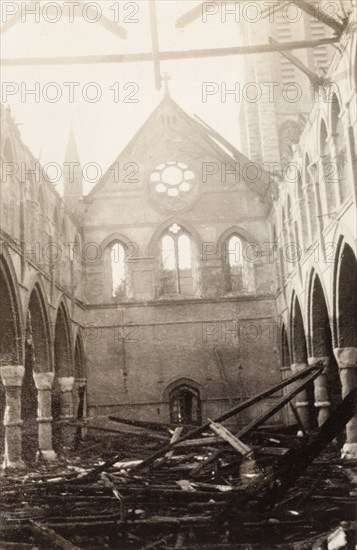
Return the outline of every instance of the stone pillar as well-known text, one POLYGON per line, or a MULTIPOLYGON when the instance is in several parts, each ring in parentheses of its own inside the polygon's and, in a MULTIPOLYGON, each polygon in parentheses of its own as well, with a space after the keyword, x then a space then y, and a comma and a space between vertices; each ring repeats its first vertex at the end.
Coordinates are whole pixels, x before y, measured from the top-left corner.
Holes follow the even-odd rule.
POLYGON ((52 444, 52 410, 51 406, 52 400, 51 390, 54 378, 54 372, 43 372, 35 373, 34 371, 33 376, 38 393, 38 406, 37 415, 38 429, 39 445, 38 456, 42 456, 45 460, 50 461, 56 459, 56 454, 53 449, 52 444))
MULTIPOLYGON (((342 388, 342 397, 344 398, 357 384, 357 347, 346 347, 344 348, 337 348, 333 350, 338 364, 342 388)), ((355 415, 348 423, 346 427, 346 442, 342 451, 342 456, 349 458, 357 458, 357 415, 355 415)))
POLYGON ((329 400, 328 388, 327 381, 327 370, 330 359, 326 356, 321 357, 314 357, 307 359, 310 366, 319 362, 323 363, 324 368, 322 372, 314 381, 314 395, 315 401, 314 405, 318 408, 318 425, 321 426, 327 419, 330 415, 330 408, 331 404, 329 400))
MULTIPOLYGON (((74 415, 77 421, 81 422, 85 422, 86 418, 86 382, 87 382, 85 378, 76 378, 75 381, 75 389, 77 392, 77 397, 75 401, 76 408, 74 412, 74 415)), ((75 443, 76 447, 78 447, 80 443, 85 437, 87 433, 87 428, 78 426, 76 430, 75 443)))
MULTIPOLYGON (((309 405, 307 389, 303 389, 302 392, 297 395, 295 403, 296 408, 302 423, 306 431, 308 431, 310 427, 309 405)), ((291 370, 293 374, 296 374, 309 366, 305 363, 295 363, 291 365, 291 370)))
MULTIPOLYGON (((60 392, 60 420, 73 420, 73 395, 74 377, 58 377, 57 380, 59 386, 60 392)), ((62 442, 65 447, 71 446, 73 443, 73 426, 69 426, 64 424, 61 427, 61 436, 62 442)))
POLYGON ((26 468, 22 458, 22 434, 21 403, 21 388, 25 370, 23 366, 19 365, 12 365, 10 366, 2 366, 0 369, 2 381, 5 387, 6 402, 4 419, 5 433, 5 448, 3 465, 4 469, 9 469, 26 468))

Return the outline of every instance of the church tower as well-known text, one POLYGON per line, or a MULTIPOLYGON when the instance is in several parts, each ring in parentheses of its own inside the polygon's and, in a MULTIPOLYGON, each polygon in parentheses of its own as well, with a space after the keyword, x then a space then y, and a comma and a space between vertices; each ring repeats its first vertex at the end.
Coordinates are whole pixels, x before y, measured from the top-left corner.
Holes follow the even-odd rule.
POLYGON ((82 168, 80 163, 77 145, 72 127, 71 126, 63 167, 64 200, 69 211, 80 221, 82 208, 83 196, 83 185, 82 168))

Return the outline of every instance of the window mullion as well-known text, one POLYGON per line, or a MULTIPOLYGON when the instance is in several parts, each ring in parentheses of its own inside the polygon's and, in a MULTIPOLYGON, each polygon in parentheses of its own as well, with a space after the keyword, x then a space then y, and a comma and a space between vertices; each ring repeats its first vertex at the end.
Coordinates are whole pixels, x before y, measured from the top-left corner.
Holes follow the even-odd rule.
POLYGON ((181 293, 180 282, 180 275, 179 271, 180 269, 179 264, 179 260, 178 241, 178 236, 175 236, 174 242, 175 246, 175 257, 176 269, 176 273, 177 291, 179 295, 181 293))

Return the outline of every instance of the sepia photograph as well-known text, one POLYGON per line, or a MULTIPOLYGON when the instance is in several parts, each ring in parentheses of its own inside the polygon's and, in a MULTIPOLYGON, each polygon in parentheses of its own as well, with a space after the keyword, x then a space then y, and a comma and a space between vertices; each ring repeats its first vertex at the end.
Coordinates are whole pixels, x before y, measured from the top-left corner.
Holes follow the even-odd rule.
POLYGON ((0 123, 0 550, 357 550, 357 0, 0 0, 0 123))

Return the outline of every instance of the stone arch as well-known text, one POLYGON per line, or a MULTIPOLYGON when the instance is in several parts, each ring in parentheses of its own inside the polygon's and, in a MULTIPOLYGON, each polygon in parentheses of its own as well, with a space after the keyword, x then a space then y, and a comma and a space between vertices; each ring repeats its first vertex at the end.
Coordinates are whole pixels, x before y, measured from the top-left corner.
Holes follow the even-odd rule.
POLYGON ((0 285, 1 299, 0 318, 1 322, 0 339, 0 366, 21 364, 23 358, 22 325, 21 321, 22 317, 20 306, 20 300, 17 293, 16 286, 16 275, 10 259, 8 260, 2 255, 0 255, 0 285))
POLYGON ((292 298, 291 313, 291 347, 292 363, 302 363, 307 364, 307 345, 303 318, 301 309, 299 301, 297 296, 294 291, 292 298))
POLYGON ((341 239, 338 248, 338 253, 336 258, 335 273, 335 283, 334 287, 336 330, 336 347, 340 348, 349 347, 357 347, 357 260, 354 252, 350 245, 345 242, 341 239))
MULTIPOLYGON (((0 254, 0 293, 1 297, 0 320, 0 367, 15 366, 22 364, 23 354, 21 318, 20 303, 16 291, 16 277, 9 257, 9 263, 4 256, 0 254)), ((4 380, 0 380, 0 455, 4 450, 4 426, 3 422, 5 411, 5 395, 4 380)))
POLYGON ((52 371, 51 351, 51 347, 48 315, 43 293, 41 289, 39 281, 35 282, 29 295, 26 319, 25 360, 25 370, 22 388, 23 433, 24 440, 23 453, 24 460, 30 464, 35 461, 38 448, 38 434, 37 411, 38 407, 37 390, 35 380, 35 376, 40 373, 47 373, 52 371))
MULTIPOLYGON (((293 292, 291 304, 290 325, 291 357, 292 355, 292 372, 296 373, 308 366, 308 359, 306 334, 303 317, 299 300, 295 292, 293 292)), ((316 412, 313 406, 313 385, 312 383, 298 395, 295 401, 295 406, 297 407, 301 422, 307 431, 310 426, 310 419, 316 420, 316 412)))
POLYGON ((121 233, 119 233, 115 232, 106 237, 101 243, 100 246, 102 252, 112 243, 117 241, 127 245, 132 242, 127 236, 121 233))
POLYGON ((52 416, 55 422, 53 428, 53 445, 55 450, 59 452, 61 445, 65 444, 64 435, 68 430, 55 421, 65 417, 73 415, 73 407, 72 392, 74 379, 73 374, 73 364, 72 343, 70 318, 63 298, 58 305, 55 324, 54 343, 55 376, 52 395, 52 416))
POLYGON ((54 343, 55 353, 55 375, 58 377, 64 377, 73 376, 72 346, 72 342, 70 322, 70 318, 67 309, 63 300, 61 300, 57 310, 55 325, 54 343))
POLYGON ((202 238, 198 232, 193 225, 186 221, 176 216, 172 216, 167 219, 156 229, 149 242, 147 250, 148 256, 156 256, 158 243, 161 236, 165 231, 168 228, 175 223, 183 228, 192 238, 195 244, 197 251, 202 250, 202 238))
MULTIPOLYGON (((357 378, 356 374, 357 366, 357 260, 353 249, 341 237, 335 269, 334 285, 335 291, 336 330, 337 334, 336 340, 337 346, 334 351, 337 360, 339 365, 343 397, 349 394, 350 391, 356 387, 357 383, 357 378)), ((355 457, 357 450, 357 415, 355 415, 348 423, 346 427, 346 442, 343 449, 343 454, 349 455, 351 452, 351 457, 355 457)))
POLYGON ((236 234, 241 236, 245 241, 250 242, 254 242, 255 240, 254 235, 250 232, 238 225, 233 225, 226 229, 220 236, 217 243, 221 243, 226 241, 228 237, 232 234, 236 234))
POLYGON ((37 275, 32 282, 29 291, 26 312, 26 324, 28 320, 28 314, 30 313, 32 329, 32 337, 34 344, 35 361, 34 366, 35 372, 48 372, 53 371, 51 348, 51 341, 50 318, 49 314, 42 282, 40 276, 37 275))
POLYGON ((319 276, 314 270, 311 275, 308 294, 309 306, 309 314, 308 312, 310 341, 309 346, 309 362, 312 363, 318 360, 322 361, 325 367, 324 371, 315 381, 315 406, 319 409, 318 418, 319 424, 323 423, 328 416, 330 407, 335 408, 339 402, 341 397, 341 387, 338 373, 338 369, 333 350, 333 343, 331 317, 328 309, 326 296, 319 276))
POLYGON ((330 322, 330 317, 327 305, 327 301, 325 297, 325 293, 321 281, 320 276, 313 270, 310 277, 308 297, 309 295, 309 316, 308 314, 310 342, 309 348, 311 357, 317 357, 326 356, 332 344, 332 334, 330 322))

